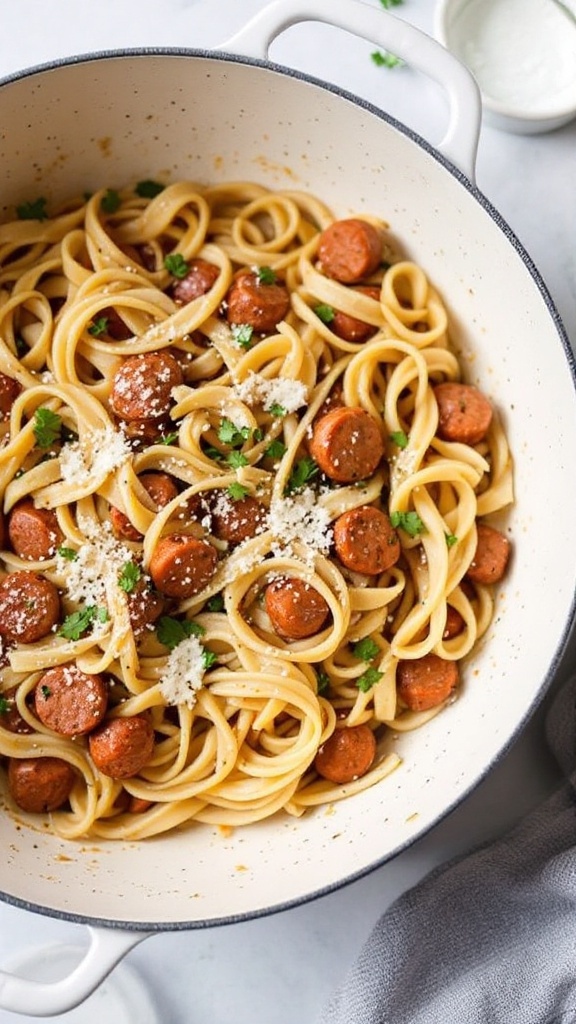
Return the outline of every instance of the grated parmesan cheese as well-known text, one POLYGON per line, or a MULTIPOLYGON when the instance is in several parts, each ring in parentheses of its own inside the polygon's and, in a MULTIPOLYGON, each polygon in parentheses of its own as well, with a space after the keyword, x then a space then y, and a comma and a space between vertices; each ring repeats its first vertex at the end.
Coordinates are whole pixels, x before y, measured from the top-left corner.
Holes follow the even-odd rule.
POLYGON ((107 606, 106 596, 108 587, 112 584, 118 585, 118 578, 127 562, 133 560, 133 552, 126 546, 114 538, 110 524, 101 524, 97 526, 91 525, 84 528, 89 540, 81 545, 74 560, 70 562, 57 553, 55 564, 57 572, 65 577, 68 597, 73 601, 88 605, 107 606))
POLYGON ((305 545, 312 552, 328 553, 332 540, 332 530, 330 526, 330 515, 327 509, 317 503, 315 492, 310 488, 306 488, 297 494, 273 500, 268 513, 267 524, 275 539, 273 550, 275 554, 281 554, 295 542, 305 545))
POLYGON ((165 669, 160 684, 160 690, 167 703, 171 705, 185 704, 191 709, 196 702, 196 693, 202 686, 205 669, 204 664, 204 647, 196 636, 190 636, 180 642, 171 652, 167 660, 165 669))
POLYGON ((93 478, 109 474, 125 462, 132 454, 130 442, 122 431, 117 431, 110 425, 100 430, 90 432, 81 440, 65 445, 60 452, 60 466, 63 480, 77 486, 86 484, 93 478))
POLYGON ((307 404, 308 390, 303 381, 280 377, 271 380, 257 373, 251 372, 245 380, 234 385, 234 390, 239 399, 249 406, 261 404, 266 411, 270 410, 275 405, 281 406, 287 413, 291 413, 307 404))

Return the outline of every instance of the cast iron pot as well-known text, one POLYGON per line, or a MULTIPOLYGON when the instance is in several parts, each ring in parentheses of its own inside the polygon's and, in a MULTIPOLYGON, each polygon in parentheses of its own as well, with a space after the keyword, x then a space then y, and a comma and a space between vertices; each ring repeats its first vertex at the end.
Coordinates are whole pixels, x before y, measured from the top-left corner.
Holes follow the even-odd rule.
POLYGON ((140 843, 66 842, 18 823, 4 812, 0 838, 3 899, 16 906, 89 925, 90 943, 85 959, 71 976, 51 986, 0 974, 0 1007, 39 1016, 60 1013, 82 1001, 131 947, 155 931, 196 928, 238 921, 282 910, 329 892, 373 870, 406 849, 466 797, 502 755, 540 701, 558 667, 573 622, 576 569, 576 479, 572 465, 576 428, 576 403, 573 360, 562 325, 537 270, 506 224, 473 183, 480 115, 478 89, 466 70, 432 39, 385 12, 356 0, 275 0, 218 52, 170 49, 95 54, 27 71, 0 82, 0 218, 8 217, 16 204, 42 194, 51 202, 79 192, 149 178, 207 181, 251 179, 273 187, 308 189, 322 197, 341 216, 364 210, 386 217, 412 257, 423 266, 450 306, 453 336, 471 356, 467 376, 490 394, 501 411, 515 460, 516 498, 510 521, 514 542, 514 563, 499 596, 495 620, 468 673, 472 681, 461 698, 425 728, 401 740, 402 767, 375 789, 300 819, 280 818, 225 835, 204 826, 140 843), (393 52, 444 85, 448 97, 449 125, 437 149, 378 109, 326 83, 268 62, 269 45, 287 26, 304 21, 325 21, 393 52))

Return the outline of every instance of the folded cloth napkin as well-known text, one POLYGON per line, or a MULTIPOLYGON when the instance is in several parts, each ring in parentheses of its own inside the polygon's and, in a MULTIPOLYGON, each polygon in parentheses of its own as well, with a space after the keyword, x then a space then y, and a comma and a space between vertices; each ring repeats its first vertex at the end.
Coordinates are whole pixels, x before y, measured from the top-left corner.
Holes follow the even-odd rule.
POLYGON ((546 736, 566 779, 559 789, 499 840, 437 868, 401 897, 383 914, 339 991, 324 1010, 319 1024, 569 1024, 576 1024, 576 677, 562 686, 547 715, 546 736))

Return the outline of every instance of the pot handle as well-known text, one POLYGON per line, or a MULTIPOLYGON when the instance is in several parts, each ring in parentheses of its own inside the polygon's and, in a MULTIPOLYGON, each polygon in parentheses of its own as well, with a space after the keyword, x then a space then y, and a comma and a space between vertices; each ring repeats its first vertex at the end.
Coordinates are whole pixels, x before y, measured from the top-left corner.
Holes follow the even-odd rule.
POLYGON ((17 1013, 40 1017, 57 1015, 73 1009, 87 999, 129 951, 152 933, 88 926, 90 944, 81 962, 67 977, 55 982, 44 983, 21 977, 0 970, 0 1008, 17 1013))
POLYGON ((481 97, 476 81, 466 67, 438 42, 425 33, 382 9, 373 8, 361 0, 272 0, 228 41, 215 49, 220 52, 267 60, 270 43, 288 27, 306 21, 319 21, 345 30, 389 50, 440 84, 446 92, 449 105, 449 122, 445 136, 436 148, 474 183, 476 158, 481 121, 481 97))

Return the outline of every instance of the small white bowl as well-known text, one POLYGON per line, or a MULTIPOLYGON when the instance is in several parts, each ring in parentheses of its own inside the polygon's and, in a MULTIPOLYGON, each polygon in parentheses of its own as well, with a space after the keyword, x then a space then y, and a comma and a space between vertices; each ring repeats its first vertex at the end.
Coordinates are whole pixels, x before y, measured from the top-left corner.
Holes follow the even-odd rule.
POLYGON ((434 31, 438 40, 470 69, 481 91, 485 123, 497 128, 519 134, 538 134, 556 129, 576 118, 576 0, 437 0, 434 31))

